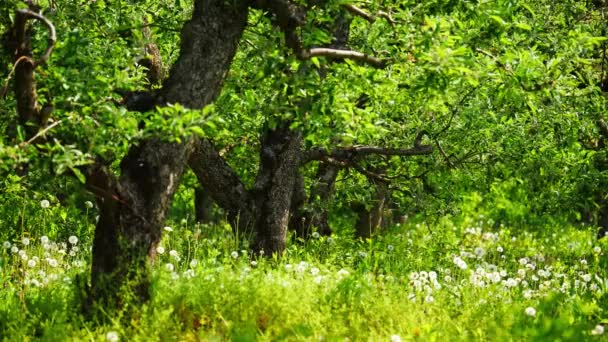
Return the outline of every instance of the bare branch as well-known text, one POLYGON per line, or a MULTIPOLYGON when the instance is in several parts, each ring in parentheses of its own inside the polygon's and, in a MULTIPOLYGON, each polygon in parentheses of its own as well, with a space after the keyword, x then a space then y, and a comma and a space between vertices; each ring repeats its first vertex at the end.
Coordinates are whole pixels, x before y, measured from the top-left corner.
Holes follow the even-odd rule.
POLYGON ((50 125, 39 131, 32 137, 28 140, 19 144, 19 147, 22 148, 34 142, 40 137, 44 135, 50 130, 61 123, 62 121, 60 120, 55 122, 54 122, 50 125))
POLYGON ((311 149, 306 154, 306 158, 304 158, 304 163, 314 160, 324 160, 325 158, 329 158, 341 160, 348 160, 363 156, 373 155, 396 156, 403 156, 426 155, 433 153, 433 145, 419 145, 412 148, 406 149, 387 148, 372 146, 357 146, 336 148, 331 151, 328 151, 322 148, 311 149))
POLYGON ((286 45, 291 49, 299 59, 305 60, 314 57, 326 57, 341 60, 350 59, 359 62, 365 63, 377 68, 384 68, 390 61, 384 60, 356 51, 325 48, 305 48, 297 31, 305 23, 306 9, 288 0, 258 0, 253 3, 258 8, 267 11, 272 22, 282 30, 285 36, 286 45))
POLYGON ((46 62, 50 56, 54 48, 56 40, 56 33, 54 25, 45 17, 42 15, 27 9, 21 9, 16 12, 21 15, 25 17, 32 17, 41 21, 46 25, 49 31, 49 36, 48 40, 47 47, 43 55, 38 60, 33 63, 34 67, 38 65, 46 62))
POLYGON ((298 57, 302 59, 309 59, 313 57, 327 57, 340 60, 349 59, 356 61, 361 62, 368 64, 377 68, 385 68, 389 61, 377 58, 357 51, 347 50, 342 50, 327 48, 313 48, 306 50, 302 50, 298 53, 298 57))
POLYGON ((376 19, 380 17, 386 19, 392 26, 396 23, 389 13, 383 11, 379 11, 374 15, 373 15, 354 5, 350 4, 346 4, 342 6, 346 9, 346 10, 352 14, 363 18, 371 23, 375 22, 376 19))

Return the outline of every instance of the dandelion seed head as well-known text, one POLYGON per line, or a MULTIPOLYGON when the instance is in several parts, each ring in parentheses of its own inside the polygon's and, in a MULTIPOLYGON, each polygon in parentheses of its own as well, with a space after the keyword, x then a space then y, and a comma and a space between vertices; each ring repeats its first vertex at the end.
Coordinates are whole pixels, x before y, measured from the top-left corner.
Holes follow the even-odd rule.
POLYGON ((106 335, 106 341, 109 342, 118 342, 119 340, 119 336, 117 332, 113 331, 109 331, 106 335))
POLYGON ((527 307, 525 310, 525 314, 529 316, 534 317, 536 316, 536 309, 532 307, 527 307))
POLYGON ((156 252, 159 254, 164 254, 165 250, 164 247, 160 246, 157 246, 156 248, 156 252))
POLYGON ((40 202, 40 206, 44 209, 49 208, 50 206, 50 202, 47 200, 45 199, 40 202))
POLYGON ((76 245, 78 242, 78 238, 75 236, 73 235, 68 238, 68 242, 73 245, 76 245))
POLYGON ((599 324, 600 325, 596 325, 596 326, 591 332, 592 335, 603 335, 605 329, 603 325, 599 324))

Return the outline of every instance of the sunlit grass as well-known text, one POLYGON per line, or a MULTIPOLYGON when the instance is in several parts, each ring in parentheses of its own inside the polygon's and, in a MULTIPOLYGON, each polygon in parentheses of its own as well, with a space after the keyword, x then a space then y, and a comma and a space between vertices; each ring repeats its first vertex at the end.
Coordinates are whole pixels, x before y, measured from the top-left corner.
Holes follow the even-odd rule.
POLYGON ((420 222, 393 227, 373 240, 355 241, 344 234, 330 237, 314 237, 308 241, 291 244, 283 258, 255 257, 244 241, 235 238, 228 227, 195 225, 184 220, 166 227, 157 258, 150 263, 153 280, 153 300, 125 322, 120 313, 108 315, 108 323, 87 322, 79 313, 79 294, 74 277, 87 277, 90 252, 86 239, 70 235, 65 242, 42 236, 28 236, 16 241, 4 241, 0 252, 1 278, 0 330, 5 340, 19 340, 30 336, 44 339, 143 340, 341 340, 345 339, 389 341, 410 340, 472 340, 548 339, 579 340, 602 337, 606 305, 606 242, 594 240, 592 231, 581 231, 569 227, 555 228, 550 236, 512 231, 504 227, 495 230, 479 218, 466 220, 457 226, 445 220, 432 227, 420 222))

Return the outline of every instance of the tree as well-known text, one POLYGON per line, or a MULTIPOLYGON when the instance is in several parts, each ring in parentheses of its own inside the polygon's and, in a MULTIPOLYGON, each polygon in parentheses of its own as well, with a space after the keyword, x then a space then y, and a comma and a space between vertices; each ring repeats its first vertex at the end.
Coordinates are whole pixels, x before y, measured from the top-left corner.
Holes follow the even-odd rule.
MULTIPOLYGON (((547 146, 561 142, 573 165, 580 155, 572 140, 582 119, 565 128, 554 126, 553 116, 579 106, 587 108, 602 96, 571 82, 572 73, 595 73, 584 61, 601 40, 592 34, 594 21, 570 24, 580 13, 565 5, 553 13, 541 4, 536 7, 523 3, 476 4, 429 1, 414 7, 414 2, 402 1, 364 8, 340 2, 295 2, 284 0, 235 1, 195 0, 191 14, 185 2, 157 7, 158 19, 130 3, 97 1, 83 7, 94 33, 82 36, 67 23, 69 3, 41 14, 32 6, 4 28, 30 33, 8 36, 7 52, 15 66, 15 105, 19 108, 33 96, 20 97, 19 85, 35 83, 19 81, 27 65, 12 54, 20 41, 36 46, 43 33, 21 23, 36 17, 48 26, 54 15, 64 32, 71 32, 49 60, 49 80, 42 80, 48 103, 56 102, 50 122, 34 104, 34 126, 27 126, 32 119, 20 120, 28 138, 22 138, 19 126, 10 135, 15 143, 2 148, 1 158, 28 171, 32 164, 14 156, 46 154, 50 159, 31 159, 81 180, 97 198, 100 215, 95 231, 90 299, 112 305, 121 304, 115 294, 132 290, 140 301, 148 295, 147 261, 159 241, 171 200, 189 167, 206 193, 225 211, 235 231, 255 234, 254 249, 269 255, 283 253, 289 227, 305 238, 314 229, 329 233, 333 202, 346 209, 357 202, 359 236, 369 237, 381 220, 386 203, 395 202, 402 207, 429 208, 433 198, 445 215, 467 193, 483 190, 503 199, 511 191, 523 201, 532 195, 513 186, 520 177, 539 188, 551 183, 533 173, 544 157, 559 159, 547 146), (172 13, 179 5, 187 20, 181 31, 179 55, 174 62, 163 46, 178 36, 162 24, 181 25, 172 13), (139 63, 124 77, 123 72, 142 48, 145 55, 164 55, 173 63, 165 80, 157 57, 139 63), (95 27, 103 10, 108 20, 121 29, 114 32, 95 27), (135 22, 126 30, 117 23, 128 16, 135 22), (72 74, 76 65, 91 78, 72 74), (98 47, 115 38, 106 52, 98 47), (523 160, 523 172, 510 171, 523 160), (82 46, 96 46, 88 55, 82 46), (66 74, 79 80, 69 83, 66 74), (570 93, 590 95, 583 99, 570 93), (155 51, 153 37, 160 41, 155 51)), ((545 202, 555 204, 555 196, 545 202)))

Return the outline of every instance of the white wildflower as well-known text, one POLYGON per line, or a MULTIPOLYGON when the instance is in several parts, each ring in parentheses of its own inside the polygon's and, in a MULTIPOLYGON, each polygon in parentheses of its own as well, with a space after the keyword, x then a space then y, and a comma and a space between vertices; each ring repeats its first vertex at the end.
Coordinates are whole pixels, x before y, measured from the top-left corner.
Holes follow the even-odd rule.
POLYGON ((312 237, 316 239, 320 238, 320 234, 317 232, 313 232, 312 235, 312 237))
POLYGON ((90 201, 85 201, 85 206, 88 210, 89 209, 93 208, 93 203, 90 201))
POLYGON ((536 309, 532 307, 527 307, 525 310, 525 314, 532 317, 536 316, 536 309))
POLYGON ((391 335, 390 340, 392 342, 401 342, 402 340, 400 336, 398 335, 391 335))
POLYGON ((597 246, 596 245, 593 249, 594 253, 598 254, 601 253, 602 249, 601 251, 601 247, 597 246))
POLYGON ((195 268, 198 264, 199 263, 197 259, 192 259, 189 264, 191 268, 195 268))
POLYGON ((31 259, 27 262, 27 266, 30 268, 34 268, 36 265, 37 264, 35 260, 31 259))
POLYGON ((231 256, 233 259, 237 259, 239 255, 237 251, 233 251, 231 254, 231 256))
POLYGON ((118 342, 119 340, 119 336, 117 332, 113 331, 109 331, 106 335, 106 341, 109 342, 118 342))
POLYGON ((474 254, 479 258, 482 258, 485 254, 486 252, 484 248, 480 247, 476 247, 474 250, 474 254))
POLYGON ((44 209, 48 208, 50 207, 50 203, 49 201, 45 199, 40 202, 40 206, 44 209))
POLYGON ((172 232, 173 231, 172 227, 167 226, 166 225, 163 229, 168 232, 172 232))
POLYGON ((5 241, 3 244, 3 248, 7 249, 11 248, 11 243, 9 241, 5 241))
POLYGON ((340 269, 337 273, 337 275, 341 277, 345 277, 349 275, 350 274, 347 270, 343 269, 340 269))
POLYGON ((22 240, 22 242, 24 246, 28 246, 30 243, 30 239, 26 237, 25 236, 22 240))
POLYGON ((159 254, 164 254, 165 250, 165 248, 161 246, 159 246, 156 248, 156 252, 159 254))
POLYGON ((601 325, 596 325, 596 326, 591 332, 592 335, 603 335, 605 330, 603 325, 599 324, 601 325))
POLYGON ((165 266, 165 267, 169 272, 173 272, 174 270, 174 265, 171 263, 167 263, 165 266))
POLYGON ((77 237, 72 235, 72 236, 69 237, 68 240, 70 244, 75 245, 78 243, 78 239, 77 237))

